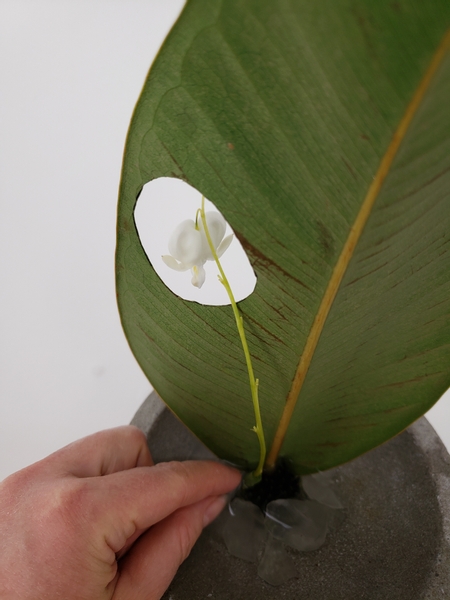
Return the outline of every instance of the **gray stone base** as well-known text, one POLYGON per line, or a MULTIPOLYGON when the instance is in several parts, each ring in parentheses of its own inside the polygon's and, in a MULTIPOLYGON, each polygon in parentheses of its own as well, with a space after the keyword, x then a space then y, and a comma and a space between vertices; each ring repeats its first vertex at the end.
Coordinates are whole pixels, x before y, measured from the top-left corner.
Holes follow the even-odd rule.
MULTIPOLYGON (((166 600, 326 600, 450 600, 450 458, 444 446, 426 419, 422 418, 401 435, 361 457, 335 470, 335 490, 346 508, 343 519, 328 536, 324 547, 310 553, 288 550, 295 561, 298 576, 279 587, 273 587, 259 578, 255 564, 245 562, 228 554, 220 535, 221 517, 204 532, 164 596, 166 600)), ((166 409, 154 392, 143 404, 132 421, 147 434, 150 449, 156 461, 213 458, 212 454, 166 409)))

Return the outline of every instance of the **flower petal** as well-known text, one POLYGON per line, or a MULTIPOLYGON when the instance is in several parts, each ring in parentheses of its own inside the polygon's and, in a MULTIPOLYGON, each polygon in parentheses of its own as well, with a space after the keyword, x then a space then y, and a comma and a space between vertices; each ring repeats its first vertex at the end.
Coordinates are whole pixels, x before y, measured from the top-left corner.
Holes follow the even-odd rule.
POLYGON ((170 254, 176 259, 190 268, 196 264, 202 262, 203 256, 203 244, 202 235, 199 230, 195 228, 195 224, 193 220, 185 220, 175 229, 170 238, 168 246, 170 254))
POLYGON ((187 265, 187 266, 183 263, 178 262, 173 256, 167 255, 162 255, 161 257, 163 261, 167 266, 176 271, 185 271, 189 269, 191 265, 187 265))
MULTIPOLYGON (((207 211, 205 215, 207 226, 214 248, 217 249, 225 234, 226 228, 226 222, 223 216, 219 213, 215 211, 207 211)), ((214 260, 204 231, 202 219, 201 221, 200 219, 199 226, 202 235, 203 249, 203 256, 205 260, 214 260)))
POLYGON ((234 234, 230 234, 230 235, 224 238, 217 249, 217 255, 219 259, 228 248, 233 240, 234 234))
POLYGON ((192 285, 196 287, 201 288, 205 280, 206 274, 203 266, 201 265, 194 265, 191 270, 193 276, 191 280, 192 285))

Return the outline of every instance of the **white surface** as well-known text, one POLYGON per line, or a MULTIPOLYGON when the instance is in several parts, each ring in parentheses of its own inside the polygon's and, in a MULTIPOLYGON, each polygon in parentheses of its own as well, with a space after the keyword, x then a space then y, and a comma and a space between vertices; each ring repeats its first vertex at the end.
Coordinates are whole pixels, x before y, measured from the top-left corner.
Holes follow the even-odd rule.
POLYGON ((42 457, 74 439, 100 429, 129 422, 151 388, 131 354, 121 328, 115 301, 114 268, 116 203, 123 148, 130 117, 151 62, 182 7, 183 0, 1 0, 0 5, 0 193, 1 212, 0 227, 0 480, 11 472, 42 457))
POLYGON ((427 418, 443 441, 448 451, 450 452, 450 390, 448 390, 426 415, 427 418))
MULTIPOLYGON (((184 3, 180 0, 2 0, 0 4, 0 78, 3 86, 0 98, 0 284, 0 479, 67 443, 96 430, 128 422, 151 388, 133 358, 121 329, 115 302, 114 279, 115 211, 123 145, 131 113, 150 63, 184 3)), ((431 422, 450 447, 450 403, 448 395, 432 411, 431 422)))
MULTIPOLYGON (((160 277, 169 288, 179 296, 187 300, 196 301, 205 305, 226 305, 231 303, 224 287, 218 280, 218 269, 213 261, 207 261, 204 266, 206 274, 205 282, 200 289, 191 284, 192 270, 181 272, 173 270, 164 263, 161 256, 169 253, 168 242, 174 230, 184 220, 195 221, 197 212, 201 205, 201 196, 197 190, 183 181, 172 178, 159 178, 146 184, 139 197, 134 214, 140 240, 149 260, 160 277)), ((245 252, 237 238, 233 236, 231 244, 220 259, 223 268, 237 302, 242 300, 252 293, 256 284, 256 276, 245 252)), ((206 198, 205 203, 205 212, 219 210, 206 198)), ((232 233, 232 228, 227 224, 226 236, 232 233)))

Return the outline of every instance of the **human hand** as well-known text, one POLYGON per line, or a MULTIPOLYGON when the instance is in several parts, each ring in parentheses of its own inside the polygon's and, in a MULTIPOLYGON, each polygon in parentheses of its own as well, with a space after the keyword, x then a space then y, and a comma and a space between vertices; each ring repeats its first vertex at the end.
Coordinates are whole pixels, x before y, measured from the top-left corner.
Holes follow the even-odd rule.
POLYGON ((10 476, 0 484, 0 599, 9 600, 155 600, 161 597, 204 527, 216 517, 225 505, 223 495, 236 487, 241 479, 238 471, 212 461, 194 461, 163 463, 154 466, 143 433, 133 426, 127 426, 101 432, 75 442, 44 459, 10 476))

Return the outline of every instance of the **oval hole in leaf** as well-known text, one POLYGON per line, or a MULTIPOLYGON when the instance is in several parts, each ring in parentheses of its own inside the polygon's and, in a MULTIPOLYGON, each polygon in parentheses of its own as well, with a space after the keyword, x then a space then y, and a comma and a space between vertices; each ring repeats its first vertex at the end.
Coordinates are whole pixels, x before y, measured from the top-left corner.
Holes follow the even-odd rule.
MULTIPOLYGON (((179 179, 162 177, 154 180, 145 185, 135 207, 134 218, 142 246, 151 264, 165 285, 173 292, 185 300, 194 301, 204 305, 229 305, 230 301, 224 288, 217 278, 218 270, 214 261, 207 261, 204 266, 206 273, 205 284, 199 289, 191 284, 192 271, 177 272, 168 267, 162 260, 162 255, 169 254, 168 244, 171 234, 182 221, 189 219, 195 220, 197 211, 201 206, 201 192, 179 179)), ((256 284, 256 277, 245 251, 235 235, 230 245, 220 259, 223 268, 237 302, 243 300, 253 292, 256 284)), ((205 210, 219 212, 212 202, 206 199, 205 210)), ((228 223, 225 237, 233 232, 228 223)))

